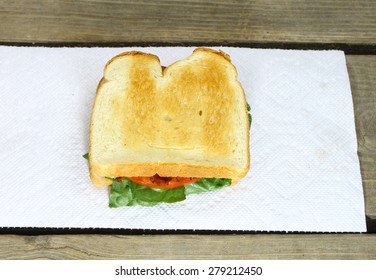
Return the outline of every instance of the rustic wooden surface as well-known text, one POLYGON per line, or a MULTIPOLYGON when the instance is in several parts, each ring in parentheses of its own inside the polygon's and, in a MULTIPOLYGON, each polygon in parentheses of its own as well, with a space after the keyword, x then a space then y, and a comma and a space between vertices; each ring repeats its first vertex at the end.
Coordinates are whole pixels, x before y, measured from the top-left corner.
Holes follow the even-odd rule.
POLYGON ((88 1, 80 0, 51 1, 47 0, 30 0, 26 1, 2 0, 0 11, 1 32, 0 41, 17 42, 111 42, 191 43, 198 42, 212 43, 293 42, 365 44, 375 44, 376 32, 376 6, 373 0, 343 1, 319 0, 315 1, 287 0, 283 1, 247 0, 212 0, 158 1, 139 0, 135 1, 107 0, 88 1))
POLYGON ((363 186, 365 194, 366 212, 367 216, 376 220, 376 81, 375 77, 376 69, 376 55, 368 56, 366 55, 346 56, 353 98, 358 144, 358 153, 360 161, 363 186))
POLYGON ((43 236, 6 236, 0 239, 0 258, 17 259, 375 259, 376 245, 376 235, 362 235, 350 234, 338 235, 334 234, 330 235, 312 234, 303 235, 289 234, 282 235, 270 234, 255 234, 253 235, 150 235, 132 236, 120 235, 116 236, 102 235, 71 235, 63 236, 59 235, 43 236))
MULTIPOLYGON (((130 45, 165 44, 192 45, 196 44, 233 45, 305 48, 309 47, 330 48, 341 48, 350 53, 360 53, 364 55, 346 55, 353 96, 359 153, 366 206, 366 214, 374 228, 376 221, 376 78, 376 2, 371 0, 347 1, 324 0, 312 1, 289 0, 283 1, 200 1, 196 0, 146 1, 95 0, 61 1, 34 0, 26 1, 2 0, 0 4, 0 44, 88 44, 130 45)), ((33 236, 11 235, 0 235, 0 259, 232 259, 376 259, 376 233, 361 234, 244 234, 222 235, 190 234, 136 235, 39 235, 33 236)))

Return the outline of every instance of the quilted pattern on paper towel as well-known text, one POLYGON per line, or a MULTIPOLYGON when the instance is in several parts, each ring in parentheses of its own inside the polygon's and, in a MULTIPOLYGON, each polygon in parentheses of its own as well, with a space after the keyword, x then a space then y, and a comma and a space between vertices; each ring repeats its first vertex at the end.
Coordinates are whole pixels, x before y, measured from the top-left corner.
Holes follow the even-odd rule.
MULTIPOLYGON (((251 166, 249 174, 236 185, 215 192, 192 195, 184 202, 170 205, 166 204, 153 207, 136 207, 112 209, 108 207, 108 188, 95 188, 89 180, 87 163, 81 156, 87 152, 90 115, 97 85, 102 75, 104 66, 111 57, 133 48, 44 48, 4 47, 0 48, 0 120, 0 213, 0 227, 60 227, 150 229, 243 230, 278 231, 339 232, 361 232, 366 230, 363 193, 360 174, 351 91, 343 51, 304 51, 233 48, 220 48, 229 54, 238 71, 239 77, 252 108, 253 121, 251 131, 251 166)), ((159 55, 162 65, 168 65, 191 54, 193 48, 136 48, 159 55)))

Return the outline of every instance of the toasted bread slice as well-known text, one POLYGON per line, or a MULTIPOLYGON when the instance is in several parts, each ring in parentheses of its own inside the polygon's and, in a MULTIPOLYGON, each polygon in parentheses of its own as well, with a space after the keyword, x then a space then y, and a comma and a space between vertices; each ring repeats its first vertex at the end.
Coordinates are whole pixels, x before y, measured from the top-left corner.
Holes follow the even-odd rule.
POLYGON ((110 185, 111 181, 102 177, 152 176, 157 173, 161 176, 177 177, 233 178, 235 181, 245 176, 249 168, 249 123, 245 95, 242 87, 237 78, 237 72, 228 55, 223 52, 199 47, 188 58, 176 62, 166 68, 162 67, 157 56, 137 51, 123 53, 110 60, 105 67, 103 79, 99 83, 93 108, 90 129, 90 171, 92 180, 95 185, 110 185))

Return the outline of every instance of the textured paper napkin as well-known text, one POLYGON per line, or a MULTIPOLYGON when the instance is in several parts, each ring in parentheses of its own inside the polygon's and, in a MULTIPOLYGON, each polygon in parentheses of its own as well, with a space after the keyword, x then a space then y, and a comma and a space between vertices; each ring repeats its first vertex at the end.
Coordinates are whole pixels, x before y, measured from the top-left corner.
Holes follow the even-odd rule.
MULTIPOLYGON (((190 195, 185 202, 150 207, 108 208, 108 188, 94 188, 89 179, 87 162, 82 157, 88 149, 89 122, 94 96, 106 62, 115 55, 135 48, 56 48, 8 47, 2 46, 0 52, 0 227, 55 227, 149 229, 236 230, 329 232, 361 232, 366 231, 363 193, 361 181, 351 93, 344 53, 339 51, 304 51, 233 48, 219 48, 230 54, 252 109, 253 121, 251 129, 251 166, 249 174, 235 186, 209 193, 190 195)), ((193 48, 147 48, 142 50, 159 55, 162 65, 168 65, 191 54, 193 48)))

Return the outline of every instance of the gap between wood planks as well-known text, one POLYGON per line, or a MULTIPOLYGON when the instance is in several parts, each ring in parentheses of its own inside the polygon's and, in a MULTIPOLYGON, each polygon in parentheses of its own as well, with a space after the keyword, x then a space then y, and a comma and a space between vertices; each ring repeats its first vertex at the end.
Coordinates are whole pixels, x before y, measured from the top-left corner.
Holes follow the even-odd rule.
POLYGON ((341 50, 345 52, 345 54, 352 55, 376 55, 376 44, 360 44, 338 43, 319 43, 301 42, 297 43, 293 42, 251 42, 247 43, 243 42, 227 42, 205 41, 207 42, 194 41, 189 43, 185 42, 163 42, 165 43, 157 42, 105 42, 27 42, 29 41, 21 42, 12 42, 0 41, 0 45, 9 46, 23 46, 46 47, 147 47, 151 46, 156 47, 179 46, 191 47, 202 46, 212 47, 216 46, 231 47, 238 47, 272 49, 282 49, 305 50, 341 50))

